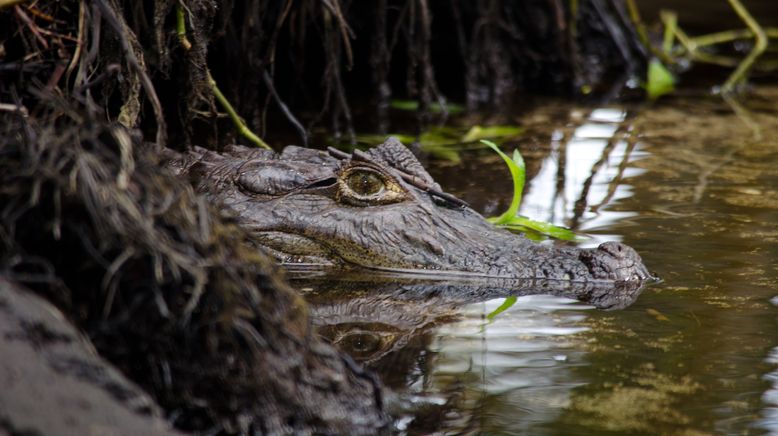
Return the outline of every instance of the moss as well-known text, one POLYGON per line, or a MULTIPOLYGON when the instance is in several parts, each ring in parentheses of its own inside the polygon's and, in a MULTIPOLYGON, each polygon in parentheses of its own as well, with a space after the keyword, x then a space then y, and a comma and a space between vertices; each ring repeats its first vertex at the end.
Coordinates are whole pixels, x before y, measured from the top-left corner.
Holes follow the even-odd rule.
POLYGON ((677 406, 684 396, 693 395, 703 387, 687 376, 676 378, 657 372, 650 363, 640 367, 633 376, 629 385, 614 384, 593 394, 579 394, 574 396, 570 407, 578 417, 584 416, 577 424, 589 427, 619 432, 646 432, 653 433, 666 426, 678 430, 691 423, 691 418, 679 410, 677 406))

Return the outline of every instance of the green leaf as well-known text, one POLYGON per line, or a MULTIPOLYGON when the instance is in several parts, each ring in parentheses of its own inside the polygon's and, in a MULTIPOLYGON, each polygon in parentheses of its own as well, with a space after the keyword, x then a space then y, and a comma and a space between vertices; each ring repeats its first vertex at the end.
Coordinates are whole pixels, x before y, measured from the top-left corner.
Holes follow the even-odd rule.
POLYGON ((663 39, 662 49, 663 53, 669 55, 672 48, 672 46, 677 27, 677 17, 676 13, 666 10, 662 10, 660 14, 662 20, 665 25, 663 39))
MULTIPOLYGON (((392 108, 405 111, 418 111, 419 107, 418 101, 414 100, 391 100, 390 105, 392 108)), ((453 103, 446 103, 445 108, 449 114, 454 115, 464 112, 464 106, 453 103)), ((443 108, 439 103, 430 103, 430 111, 434 113, 441 113, 443 108)))
POLYGON ((537 221, 518 215, 518 212, 522 197, 522 193, 525 181, 525 163, 519 151, 514 150, 512 159, 503 153, 496 144, 487 140, 481 140, 480 142, 488 146, 498 153, 508 166, 513 180, 514 190, 512 201, 507 211, 500 216, 488 218, 489 221, 496 225, 508 228, 509 230, 520 231, 526 233, 533 232, 562 240, 573 241, 582 239, 571 230, 545 222, 537 221))
POLYGON ((453 145, 458 143, 458 130, 452 127, 443 126, 439 126, 428 129, 421 134, 418 139, 420 144, 423 146, 432 146, 453 145))
POLYGON ((484 127, 476 125, 468 130, 465 135, 461 138, 461 142, 474 142, 482 139, 495 138, 503 138, 512 137, 520 135, 523 131, 522 127, 508 125, 488 126, 484 127))
POLYGON ((426 144, 422 143, 420 148, 425 152, 430 154, 436 158, 448 161, 457 164, 461 162, 461 157, 459 151, 454 148, 443 145, 430 144, 426 144))
POLYGON ((414 111, 418 110, 418 102, 414 100, 391 100, 390 106, 395 109, 407 111, 414 111))
POLYGON ((487 319, 491 322, 501 313, 505 311, 511 307, 515 304, 517 300, 517 296, 510 296, 505 298, 504 302, 497 308, 493 311, 487 315, 487 319))
POLYGON ((515 217, 518 212, 521 201, 522 193, 525 181, 525 164, 518 150, 515 150, 512 159, 502 152, 497 145, 490 141, 486 140, 480 140, 480 142, 488 146, 498 153, 508 166, 512 177, 514 191, 512 201, 507 211, 498 217, 488 219, 495 224, 504 224, 509 222, 515 217))
POLYGON ((586 239, 581 237, 571 230, 563 227, 556 226, 547 222, 536 221, 522 216, 516 216, 509 222, 500 225, 514 231, 525 232, 529 230, 557 239, 569 241, 577 241, 586 239))
POLYGON ((650 61, 648 69, 646 88, 648 98, 653 101, 666 94, 668 94, 674 91, 675 78, 672 74, 662 63, 659 59, 654 58, 650 61))

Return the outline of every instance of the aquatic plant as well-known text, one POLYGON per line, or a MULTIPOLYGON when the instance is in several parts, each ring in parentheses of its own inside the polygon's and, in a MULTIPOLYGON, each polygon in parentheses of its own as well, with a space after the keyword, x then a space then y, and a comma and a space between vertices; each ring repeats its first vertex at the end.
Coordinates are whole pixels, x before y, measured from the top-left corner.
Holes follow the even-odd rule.
POLYGON ((360 134, 355 137, 357 142, 355 146, 338 142, 333 139, 330 143, 337 148, 348 150, 356 148, 366 148, 384 142, 388 136, 393 136, 405 144, 416 143, 422 151, 440 159, 455 163, 461 162, 461 151, 484 148, 479 140, 487 139, 503 141, 521 136, 525 132, 522 127, 514 125, 503 125, 485 126, 475 125, 470 127, 456 126, 433 126, 417 136, 406 133, 393 133, 388 135, 376 134, 360 134))
POLYGON ((496 152, 503 160, 509 168, 513 182, 514 191, 511 203, 508 209, 502 214, 496 217, 491 217, 487 219, 496 225, 507 228, 514 231, 523 232, 532 231, 561 240, 573 241, 579 238, 574 232, 569 229, 557 226, 547 222, 533 220, 518 214, 525 182, 525 163, 519 151, 515 149, 512 158, 507 155, 493 142, 486 140, 480 140, 480 142, 486 145, 496 152))
POLYGON ((518 296, 509 296, 504 299, 502 304, 486 316, 489 322, 493 322, 496 317, 500 314, 511 308, 517 301, 518 296))
POLYGON ((746 26, 746 29, 729 30, 694 37, 690 36, 679 26, 676 13, 666 10, 661 12, 660 19, 664 27, 664 35, 661 48, 657 48, 651 43, 646 27, 642 21, 635 0, 627 0, 626 4, 630 17, 642 43, 655 57, 648 64, 647 78, 645 86, 649 99, 653 100, 664 94, 672 92, 673 88, 670 84, 672 77, 669 68, 694 62, 712 64, 734 69, 720 89, 723 94, 729 94, 735 91, 746 82, 751 71, 756 68, 774 69, 774 66, 757 64, 757 62, 767 50, 770 38, 778 38, 778 28, 765 28, 758 22, 740 0, 727 0, 734 12, 746 26), (711 52, 719 45, 741 40, 753 40, 753 45, 748 54, 742 59, 711 52))

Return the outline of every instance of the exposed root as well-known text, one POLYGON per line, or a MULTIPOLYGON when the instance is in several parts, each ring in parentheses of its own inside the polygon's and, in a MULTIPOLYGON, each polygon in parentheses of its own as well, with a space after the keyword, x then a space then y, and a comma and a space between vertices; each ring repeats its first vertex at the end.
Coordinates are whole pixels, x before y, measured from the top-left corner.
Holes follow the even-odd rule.
POLYGON ((30 4, 22 2, 0 12, 0 103, 7 103, 15 93, 28 102, 35 100, 28 90, 35 81, 63 95, 102 106, 107 118, 154 134, 154 140, 161 145, 168 136, 177 147, 192 144, 215 148, 232 140, 235 130, 220 120, 208 79, 209 70, 236 112, 245 116, 247 128, 265 136, 278 128, 277 118, 286 119, 306 143, 309 128, 328 118, 332 133, 354 139, 355 103, 366 105, 365 96, 372 97, 379 130, 385 130, 390 97, 398 93, 418 100, 422 125, 433 103, 445 109, 445 94, 466 100, 470 109, 486 104, 503 105, 518 91, 571 94, 584 85, 597 85, 611 72, 636 71, 645 58, 633 42, 639 38, 625 22, 618 0, 515 2, 505 0, 433 2, 426 0, 379 0, 377 4, 339 0, 300 3, 292 0, 249 0, 244 2, 207 0, 164 0, 153 2, 118 0, 66 2, 43 0, 30 4), (94 81, 110 64, 122 67, 110 80, 94 81))

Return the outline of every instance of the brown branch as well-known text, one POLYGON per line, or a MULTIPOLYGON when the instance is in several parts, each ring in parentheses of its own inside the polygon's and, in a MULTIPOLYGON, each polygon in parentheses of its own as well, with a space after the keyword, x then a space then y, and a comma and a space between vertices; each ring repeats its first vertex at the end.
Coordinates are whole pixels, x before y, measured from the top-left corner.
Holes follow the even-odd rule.
POLYGON ((268 91, 272 96, 276 103, 287 118, 301 136, 303 142, 303 146, 308 147, 308 142, 307 134, 306 130, 283 101, 278 94, 273 83, 272 78, 266 69, 263 72, 263 78, 268 91))
POLYGON ((373 83, 376 88, 376 97, 377 128, 380 133, 385 133, 388 129, 388 114, 390 103, 391 91, 391 87, 388 80, 389 68, 391 61, 391 54, 388 50, 386 29, 387 25, 387 11, 388 7, 387 0, 378 0, 375 12, 373 27, 372 50, 370 57, 373 83))
POLYGON ((353 54, 349 39, 353 37, 353 34, 344 16, 340 7, 340 1, 331 2, 330 0, 323 0, 323 4, 330 10, 337 20, 343 46, 346 52, 347 64, 347 69, 350 70, 353 66, 353 54))
POLYGON ((287 1, 282 12, 279 16, 276 21, 275 27, 271 36, 268 45, 269 49, 265 61, 266 65, 270 65, 274 63, 278 36, 283 25, 286 20, 294 2, 291 0, 287 0, 287 1))

